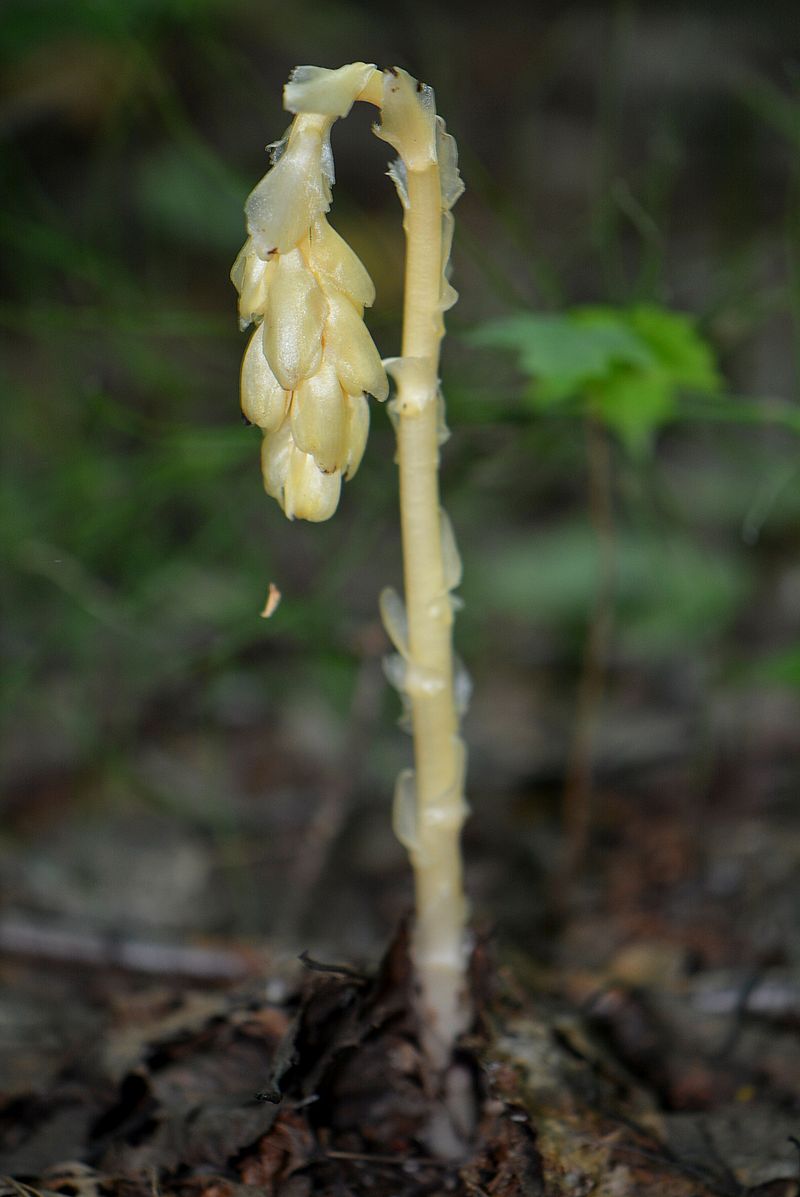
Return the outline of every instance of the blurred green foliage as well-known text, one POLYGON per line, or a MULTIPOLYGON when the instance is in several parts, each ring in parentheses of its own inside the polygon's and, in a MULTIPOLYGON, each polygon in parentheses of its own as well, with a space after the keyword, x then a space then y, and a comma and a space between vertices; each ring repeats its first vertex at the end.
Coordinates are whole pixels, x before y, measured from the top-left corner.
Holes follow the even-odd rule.
POLYGON ((472 336, 474 345, 516 349, 521 370, 536 382, 528 395, 535 409, 546 409, 567 403, 582 404, 617 434, 634 454, 651 449, 655 432, 678 414, 678 394, 681 389, 712 395, 720 390, 721 381, 710 345, 699 336, 690 317, 653 305, 639 305, 626 309, 596 306, 578 308, 561 315, 527 313, 487 323, 472 336))
MULTIPOLYGON (((628 660, 665 660, 679 644, 683 651, 697 653, 719 641, 732 624, 752 586, 752 575, 745 561, 731 554, 704 551, 690 536, 673 531, 666 536, 629 529, 620 534, 616 547, 617 563, 616 606, 618 613, 617 651, 628 660)), ((564 522, 549 530, 535 531, 524 540, 512 540, 493 551, 480 574, 466 586, 469 600, 494 609, 500 616, 521 621, 534 617, 538 624, 557 634, 560 629, 571 629, 580 636, 586 619, 587 596, 592 594, 596 585, 597 547, 591 530, 582 522, 564 522)))
POLYGON ((768 658, 759 665, 757 673, 763 680, 785 684, 800 690, 800 646, 790 646, 789 648, 768 658))

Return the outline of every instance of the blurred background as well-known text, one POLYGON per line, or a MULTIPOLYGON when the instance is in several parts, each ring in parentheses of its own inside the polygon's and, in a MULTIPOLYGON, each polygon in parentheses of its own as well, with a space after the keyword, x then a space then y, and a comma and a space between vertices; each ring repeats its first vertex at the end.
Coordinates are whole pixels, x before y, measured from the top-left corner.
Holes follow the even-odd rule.
MULTIPOLYGON (((380 665, 388 646, 376 615, 378 590, 401 581, 391 426, 376 403, 367 457, 329 524, 289 524, 260 486, 258 433, 239 422, 237 373, 243 347, 228 270, 244 238, 242 202, 268 166, 264 148, 287 127, 280 89, 294 64, 397 63, 436 87, 438 107, 458 141, 467 194, 458 203, 453 279, 462 300, 449 315, 443 374, 452 437, 443 450, 443 491, 465 561, 457 644, 475 685, 465 729, 470 749, 467 873, 474 910, 520 958, 563 968, 679 969, 798 962, 800 634, 800 34, 791 3, 493 3, 490 13, 441 4, 379 6, 338 0, 5 0, 0 16, 3 470, 3 900, 0 939, 10 949, 41 931, 172 946, 252 944, 372 961, 411 901, 407 863, 389 828, 392 781, 411 753, 380 665), (627 407, 615 383, 639 379, 635 358, 602 358, 592 385, 554 386, 591 347, 574 312, 590 304, 610 324, 647 312, 652 344, 670 341, 651 407, 627 407), (271 581, 284 596, 271 620, 258 618, 271 581), (537 332, 552 338, 555 363, 537 358, 537 332)), ((360 254, 378 286, 369 326, 383 355, 397 353, 403 246, 399 207, 365 108, 334 129, 338 181, 331 221, 360 254)))

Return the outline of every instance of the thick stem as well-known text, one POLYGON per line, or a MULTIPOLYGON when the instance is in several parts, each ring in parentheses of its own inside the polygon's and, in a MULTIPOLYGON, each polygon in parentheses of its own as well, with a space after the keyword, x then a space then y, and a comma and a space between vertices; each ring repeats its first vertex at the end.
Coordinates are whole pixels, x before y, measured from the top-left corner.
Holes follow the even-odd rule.
POLYGON ((405 222, 407 248, 402 356, 394 371, 398 386, 396 409, 405 592, 408 620, 408 669, 406 691, 411 704, 416 778, 416 830, 411 853, 416 892, 414 954, 421 992, 421 1020, 428 1053, 436 1068, 446 1067, 455 1037, 465 1026, 465 907, 459 838, 465 810, 463 794, 464 750, 459 736, 453 684, 452 613, 443 555, 438 479, 438 368, 441 334, 441 247, 442 209, 438 163, 407 171, 408 203, 405 222))

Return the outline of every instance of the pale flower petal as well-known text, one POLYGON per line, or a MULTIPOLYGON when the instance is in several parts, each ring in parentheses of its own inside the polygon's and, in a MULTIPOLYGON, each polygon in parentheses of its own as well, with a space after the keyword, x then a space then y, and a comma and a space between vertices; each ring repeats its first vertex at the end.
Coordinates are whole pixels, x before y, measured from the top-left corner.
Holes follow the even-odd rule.
POLYGON ((289 421, 287 419, 278 430, 265 436, 262 443, 261 456, 261 465, 263 481, 266 492, 283 506, 284 502, 284 490, 294 447, 289 421))
POLYGON ((331 291, 328 295, 329 314, 325 329, 326 343, 343 387, 351 396, 366 392, 383 401, 388 396, 388 381, 375 345, 359 314, 345 296, 331 291))
POLYGON ((243 358, 241 372, 241 405, 244 415, 251 423, 259 426, 266 432, 272 432, 281 425, 287 413, 290 394, 282 388, 271 369, 265 356, 263 344, 263 323, 253 332, 243 358))
POLYGON ((329 360, 323 359, 322 366, 314 375, 300 383, 293 396, 291 410, 291 424, 293 436, 298 449, 313 456, 319 469, 326 473, 343 469, 348 459, 347 428, 349 415, 342 389, 335 371, 329 360))
POLYGON ((348 420, 347 429, 347 441, 348 453, 344 475, 345 481, 349 481, 356 473, 363 457, 367 442, 370 422, 370 414, 368 400, 362 395, 347 395, 348 420))
POLYGON ((253 246, 251 237, 248 237, 237 256, 230 271, 230 278, 238 293, 241 294, 248 255, 255 252, 253 246))
POLYGON ((347 294, 354 302, 364 306, 371 306, 375 297, 375 288, 369 275, 358 257, 346 242, 331 226, 323 215, 315 222, 310 231, 308 245, 309 264, 319 277, 337 289, 347 294))
POLYGON ((263 317, 270 280, 274 269, 274 260, 266 261, 257 255, 254 248, 252 238, 248 238, 238 256, 231 271, 231 278, 239 293, 239 307, 240 323, 243 330, 252 322, 263 317))
POLYGON ((284 389, 293 391, 300 381, 316 372, 322 355, 322 335, 329 304, 298 249, 279 256, 267 299, 264 340, 266 356, 276 377, 284 389))
POLYGON ((307 233, 314 220, 330 207, 330 192, 322 177, 323 131, 319 121, 310 123, 308 118, 298 117, 286 150, 250 194, 245 204, 248 231, 259 256, 265 259, 276 250, 282 254, 292 250, 307 233))
POLYGON ((299 518, 320 523, 333 515, 338 504, 341 488, 341 474, 338 470, 330 474, 322 473, 311 456, 293 447, 284 491, 283 506, 288 519, 299 518))

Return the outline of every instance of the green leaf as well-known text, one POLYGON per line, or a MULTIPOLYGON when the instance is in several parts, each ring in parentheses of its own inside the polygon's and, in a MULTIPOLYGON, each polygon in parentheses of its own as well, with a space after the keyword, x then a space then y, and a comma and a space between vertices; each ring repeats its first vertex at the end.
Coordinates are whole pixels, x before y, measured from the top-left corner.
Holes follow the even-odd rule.
POLYGON ((616 433, 632 455, 640 458, 650 451, 655 431, 674 415, 676 404, 674 394, 668 380, 654 372, 644 373, 639 371, 619 370, 596 389, 594 407, 595 413, 609 429, 616 433))
POLYGON ((654 305, 640 305, 629 308, 586 306, 558 315, 521 314, 488 323, 469 338, 474 345, 516 350, 520 369, 533 381, 525 398, 541 411, 579 399, 615 433, 635 456, 649 452, 656 430, 676 417, 679 391, 685 389, 704 394, 716 394, 722 385, 711 348, 697 331, 691 317, 654 305))
POLYGON ((722 384, 710 346, 698 333, 690 316, 652 305, 644 305, 629 309, 628 318, 632 330, 647 344, 664 376, 672 385, 706 393, 718 391, 722 384))
POLYGON ((646 366, 652 363, 652 355, 645 343, 616 319, 596 320, 593 313, 586 319, 580 311, 573 314, 557 315, 523 314, 490 322, 471 335, 471 343, 484 347, 517 349, 520 369, 536 380, 535 403, 548 406, 572 398, 590 384, 602 382, 619 363, 646 366))

